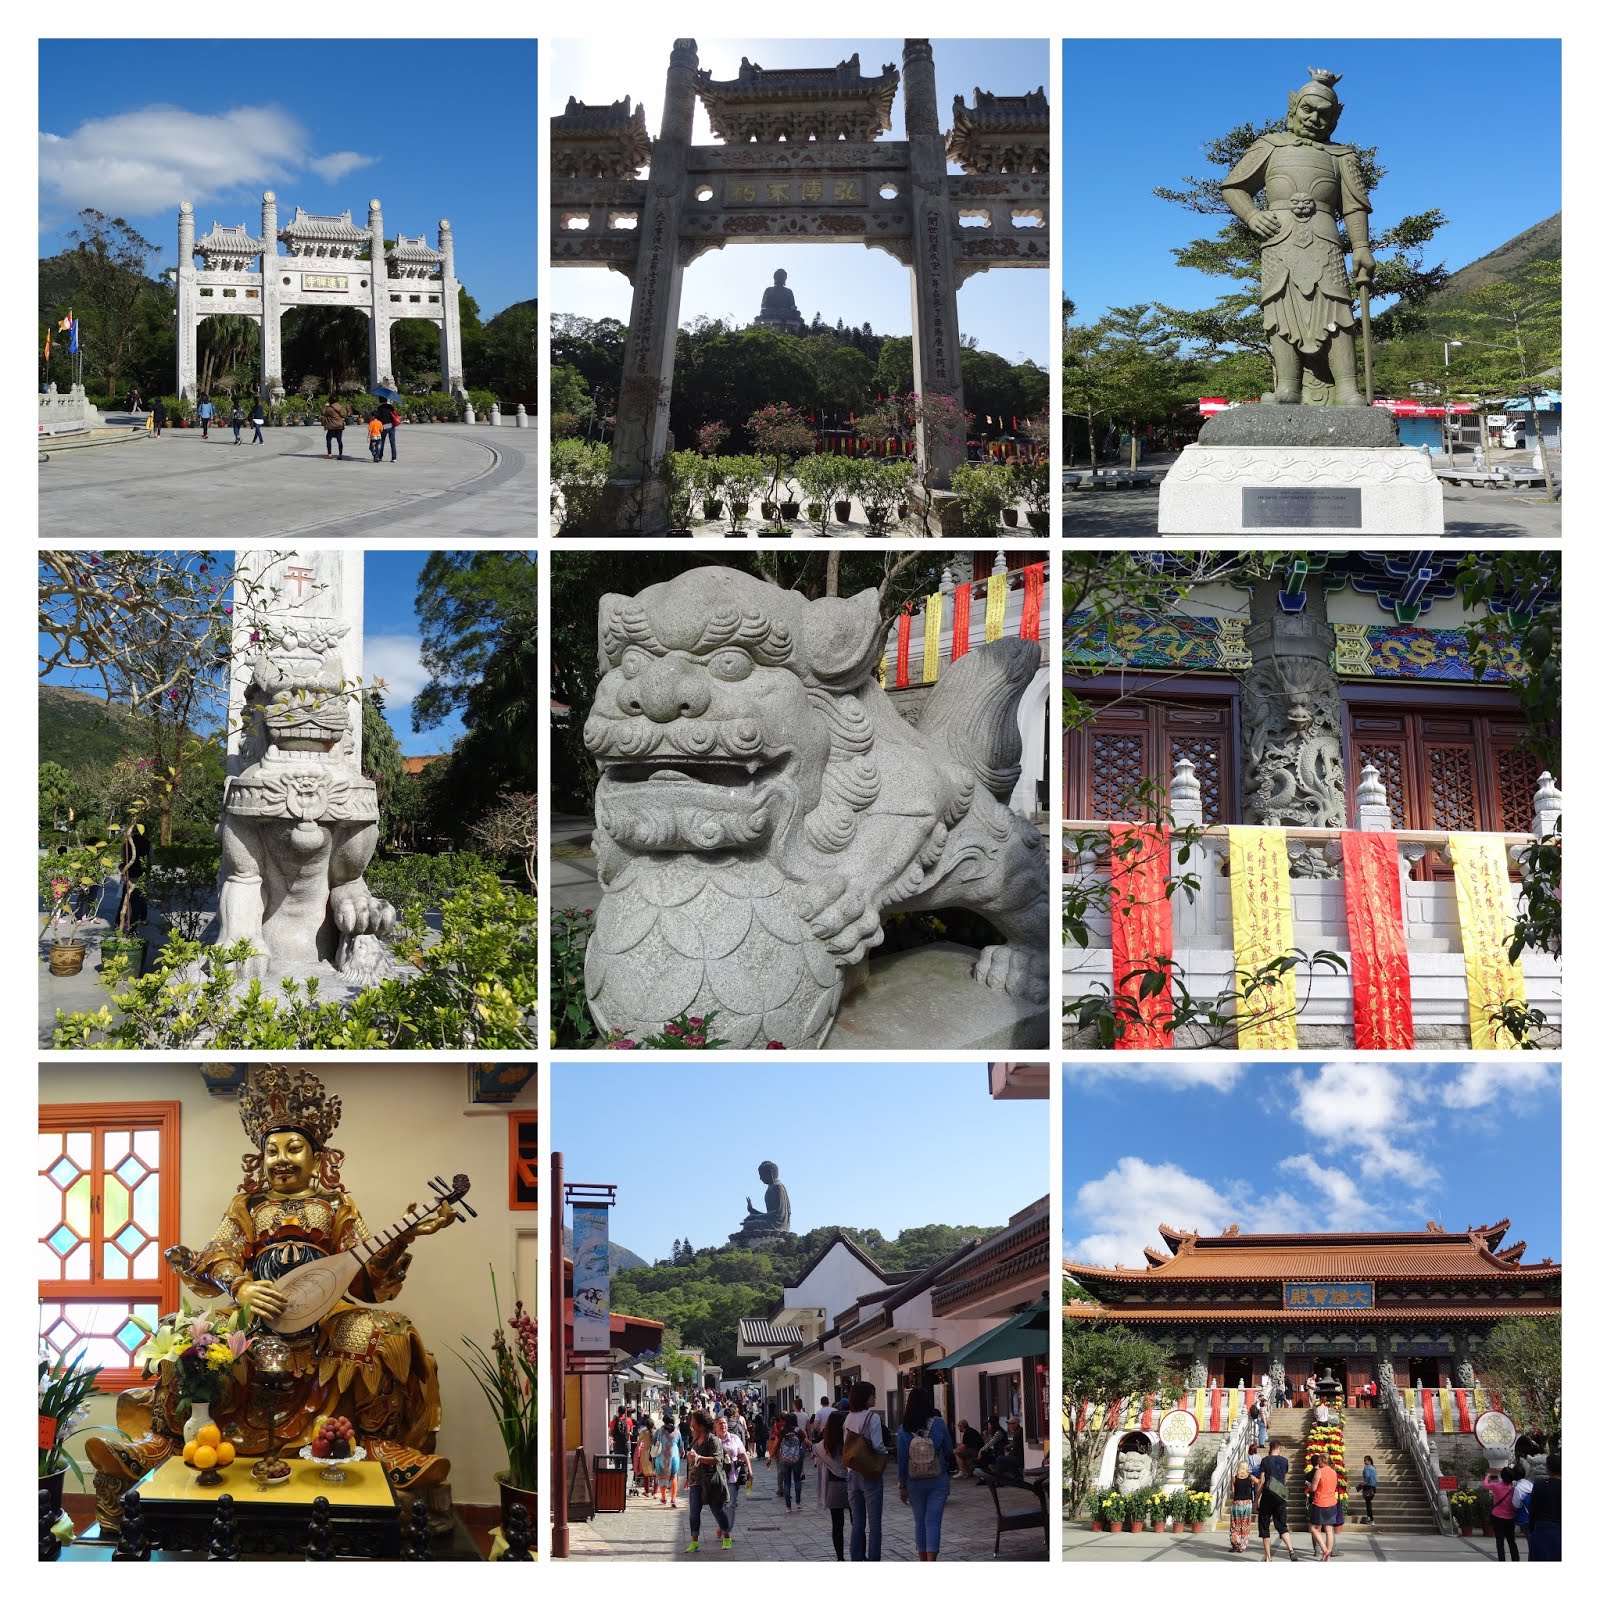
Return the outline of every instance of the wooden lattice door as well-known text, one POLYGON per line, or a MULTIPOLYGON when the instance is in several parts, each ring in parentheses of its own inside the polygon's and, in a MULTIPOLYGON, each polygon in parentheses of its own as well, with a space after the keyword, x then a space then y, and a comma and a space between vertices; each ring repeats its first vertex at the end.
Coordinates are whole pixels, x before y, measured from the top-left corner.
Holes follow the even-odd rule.
POLYGON ((1155 701, 1129 698, 1103 706, 1088 725, 1066 735, 1066 816, 1100 820, 1135 820, 1151 813, 1139 803, 1141 785, 1154 785, 1166 797, 1177 761, 1190 759, 1201 788, 1202 819, 1208 824, 1235 820, 1233 728, 1232 704, 1229 700, 1155 701))

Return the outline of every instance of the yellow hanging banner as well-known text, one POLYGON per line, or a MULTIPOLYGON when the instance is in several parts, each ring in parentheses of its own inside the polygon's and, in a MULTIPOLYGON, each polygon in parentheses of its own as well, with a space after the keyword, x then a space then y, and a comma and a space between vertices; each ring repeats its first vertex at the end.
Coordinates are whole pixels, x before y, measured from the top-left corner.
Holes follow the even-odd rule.
POLYGON ((987 579, 985 629, 985 642, 992 642, 1002 637, 1004 626, 1007 601, 1007 582, 1005 573, 995 573, 987 579))
MULTIPOLYGON (((1286 837, 1283 829, 1230 826, 1228 832, 1234 960, 1238 972, 1234 980, 1242 989, 1247 979, 1271 962, 1290 953, 1295 948, 1286 837)), ((1238 1049, 1289 1050, 1297 1048, 1295 972, 1290 968, 1256 990, 1239 1005, 1238 1049)))
POLYGON ((1507 961, 1506 946, 1511 924, 1511 888, 1504 844, 1494 836, 1469 833, 1450 833, 1449 847, 1454 873, 1456 903, 1461 932, 1468 995, 1471 1047, 1476 1050, 1514 1049, 1517 1043, 1492 1013, 1513 1005, 1525 1006, 1526 994, 1522 964, 1507 961))
POLYGON ((923 665, 922 682, 931 684, 937 680, 939 671, 940 634, 942 622, 943 593, 935 592, 926 597, 925 605, 923 639, 923 665))
POLYGON ((888 659, 886 650, 880 660, 878 671, 878 681, 881 688, 886 688, 887 682, 888 659))

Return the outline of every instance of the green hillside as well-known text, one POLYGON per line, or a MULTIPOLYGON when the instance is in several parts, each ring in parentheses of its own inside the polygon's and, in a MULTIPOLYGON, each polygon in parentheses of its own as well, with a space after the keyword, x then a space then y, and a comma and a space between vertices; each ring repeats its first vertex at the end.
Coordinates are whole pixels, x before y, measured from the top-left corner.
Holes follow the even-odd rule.
POLYGON ((1461 305, 1472 291, 1492 284, 1521 281, 1532 263, 1545 260, 1560 261, 1562 252, 1562 217, 1559 212, 1519 234, 1485 255, 1452 273, 1425 304, 1429 312, 1452 309, 1461 305))
POLYGON ((143 749, 146 742, 139 718, 118 705, 108 705, 103 699, 70 687, 40 683, 38 693, 39 761, 56 761, 75 777, 90 767, 112 765, 123 756, 143 749))
POLYGON ((836 1231, 848 1235, 888 1274, 913 1274, 937 1263, 966 1242, 993 1234, 1001 1225, 955 1226, 937 1224, 908 1229, 889 1240, 876 1229, 825 1227, 789 1237, 759 1251, 727 1246, 699 1250, 679 1263, 640 1267, 617 1274, 612 1280, 612 1307, 616 1312, 660 1320, 667 1326, 664 1347, 703 1347, 708 1360, 733 1376, 746 1366, 735 1354, 739 1318, 768 1315, 781 1302, 784 1283, 798 1276, 836 1231))

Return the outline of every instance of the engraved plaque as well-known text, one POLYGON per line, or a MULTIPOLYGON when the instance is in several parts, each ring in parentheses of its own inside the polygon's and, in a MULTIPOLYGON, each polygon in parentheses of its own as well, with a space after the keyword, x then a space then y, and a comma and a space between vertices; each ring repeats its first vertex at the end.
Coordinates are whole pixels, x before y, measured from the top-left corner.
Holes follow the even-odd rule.
POLYGON ((1247 487, 1242 489, 1242 528, 1300 528, 1313 529, 1336 528, 1359 529, 1362 525, 1360 488, 1351 487, 1247 487))
POLYGON ((343 275, 311 274, 302 274, 302 289, 309 291, 323 291, 344 292, 348 291, 348 277, 343 275))

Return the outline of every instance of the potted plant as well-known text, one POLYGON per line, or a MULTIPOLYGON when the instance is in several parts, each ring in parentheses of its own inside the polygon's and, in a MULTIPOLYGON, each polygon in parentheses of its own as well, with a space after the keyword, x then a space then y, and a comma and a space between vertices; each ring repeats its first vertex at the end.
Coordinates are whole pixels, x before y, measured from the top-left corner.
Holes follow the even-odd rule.
POLYGON ((1144 1529, 1150 1490, 1141 1488, 1127 1498, 1127 1506, 1125 1516, 1125 1526, 1134 1534, 1142 1533, 1144 1529))
POLYGON ((1479 1502, 1480 1491, 1468 1488, 1458 1490, 1449 1496, 1449 1509, 1461 1535, 1470 1537, 1483 1525, 1479 1502))
POLYGON ((860 463, 853 458, 843 457, 831 457, 836 466, 837 484, 834 511, 835 518, 841 525, 848 524, 860 474, 859 469, 860 463))
POLYGON ((854 486, 869 528, 876 532, 884 532, 895 507, 901 498, 903 487, 902 475, 888 464, 869 459, 858 462, 859 475, 854 486))
POLYGON ((1048 459, 1042 456, 1033 460, 1019 460, 1011 464, 1009 471, 1012 497, 1023 501, 1029 528, 1037 533, 1048 534, 1050 522, 1050 475, 1048 459))
POLYGON ((508 1523, 512 1505, 520 1501, 527 1511, 530 1526, 537 1529, 537 1426, 536 1326, 518 1298, 511 1317, 502 1321, 496 1278, 490 1267, 496 1322, 488 1351, 470 1337, 462 1339, 470 1354, 461 1356, 491 1407, 507 1456, 507 1467, 494 1475, 500 1486, 502 1529, 508 1523))
POLYGON ((716 522, 722 518, 725 508, 725 458, 713 454, 702 456, 697 470, 702 500, 702 508, 705 519, 709 522, 716 522))
POLYGON ((1010 488, 1006 469, 990 464, 964 464, 952 475, 952 489, 960 509, 963 532, 981 536, 991 534, 1001 522, 1003 512, 1010 500, 1010 488))
POLYGON ((1153 1487, 1149 1490, 1146 1513, 1148 1526, 1152 1532, 1166 1532, 1169 1512, 1169 1496, 1159 1488, 1153 1487))
POLYGON ((1128 1508, 1126 1497, 1115 1491, 1103 1497, 1101 1505, 1102 1516, 1109 1532, 1116 1533, 1123 1531, 1128 1508))
POLYGON ((761 408, 746 421, 746 431, 753 447, 764 459, 768 469, 767 498, 763 503, 763 514, 771 521, 782 517, 792 521, 798 514, 798 502, 793 512, 782 511, 778 497, 779 485, 783 485, 789 502, 794 499, 789 483, 791 470, 798 459, 814 450, 814 428, 798 410, 786 402, 778 402, 761 408))
POLYGON ((1209 1522, 1213 1513, 1212 1497, 1208 1491, 1189 1491, 1186 1498, 1186 1510, 1190 1533, 1202 1533, 1209 1522))
MULTIPOLYGON (((65 1475, 70 1469, 80 1489, 85 1482, 81 1466, 66 1448, 69 1437, 86 1430, 89 1405, 102 1367, 85 1365, 86 1349, 69 1362, 41 1347, 38 1363, 39 1458, 39 1488, 48 1493, 50 1509, 60 1516, 65 1475)), ((115 1433, 122 1437, 119 1429, 109 1428, 92 1430, 115 1433)))
POLYGON ((54 976, 71 976, 81 971, 86 949, 82 925, 94 912, 106 877, 115 870, 116 860, 108 845, 103 842, 62 846, 39 858, 39 894, 47 908, 41 932, 48 930, 50 941, 49 968, 54 976))
POLYGON ((741 456, 727 459, 728 472, 727 483, 731 529, 736 533, 740 531, 740 524, 749 513, 751 496, 760 490, 766 479, 765 467, 759 458, 741 456))

